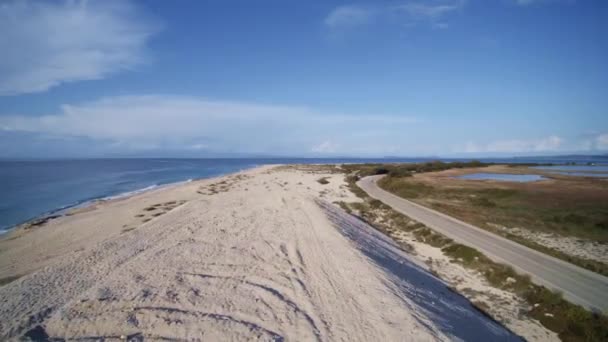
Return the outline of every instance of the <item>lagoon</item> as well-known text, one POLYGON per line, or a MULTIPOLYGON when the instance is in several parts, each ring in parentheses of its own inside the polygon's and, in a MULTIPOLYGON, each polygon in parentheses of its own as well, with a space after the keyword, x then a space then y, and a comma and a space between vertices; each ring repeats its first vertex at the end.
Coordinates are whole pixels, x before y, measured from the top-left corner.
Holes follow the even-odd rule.
POLYGON ((551 172, 564 175, 574 176, 589 177, 608 178, 608 165, 558 165, 554 166, 550 166, 534 167, 534 168, 551 172))
POLYGON ((500 181, 521 182, 530 182, 537 181, 545 179, 545 177, 539 175, 531 174, 512 174, 490 173, 476 173, 472 174, 468 174, 456 177, 456 178, 470 180, 496 180, 500 181))

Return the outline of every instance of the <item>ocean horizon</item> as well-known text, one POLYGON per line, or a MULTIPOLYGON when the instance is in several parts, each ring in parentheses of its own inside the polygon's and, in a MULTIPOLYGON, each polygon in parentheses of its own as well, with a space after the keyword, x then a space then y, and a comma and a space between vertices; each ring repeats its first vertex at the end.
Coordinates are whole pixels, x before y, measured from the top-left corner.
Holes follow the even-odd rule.
POLYGON ((489 158, 419 158, 397 157, 373 158, 212 158, 206 159, 184 158, 61 159, 9 161, 5 160, 0 161, 0 186, 2 190, 0 198, 0 235, 21 224, 34 219, 58 213, 96 200, 111 199, 182 182, 224 175, 267 164, 314 164, 359 163, 416 162, 439 160, 446 162, 476 160, 491 163, 543 163, 564 164, 573 162, 580 163, 606 163, 606 158, 589 156, 567 156, 561 157, 489 158))

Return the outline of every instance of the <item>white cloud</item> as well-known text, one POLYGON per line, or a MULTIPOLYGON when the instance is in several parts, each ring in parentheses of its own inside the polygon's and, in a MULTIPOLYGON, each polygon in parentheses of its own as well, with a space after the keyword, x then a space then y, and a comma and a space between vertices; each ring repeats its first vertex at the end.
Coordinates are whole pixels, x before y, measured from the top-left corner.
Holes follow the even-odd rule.
POLYGON ((576 1, 577 0, 514 0, 514 1, 517 5, 524 6, 536 5, 540 4, 553 3, 572 3, 576 1))
POLYGON ((325 23, 328 27, 332 28, 349 27, 361 25, 367 23, 375 13, 374 8, 352 5, 347 5, 345 6, 340 6, 331 11, 325 19, 325 23))
POLYGON ((312 152, 319 153, 334 153, 338 150, 337 149, 338 146, 330 141, 325 141, 315 146, 311 149, 312 152))
POLYGON ((533 143, 533 147, 535 151, 555 151, 559 149, 563 142, 563 141, 564 140, 557 136, 550 136, 550 137, 543 139, 533 143))
POLYGON ((396 6, 397 10, 404 11, 413 20, 420 20, 430 22, 434 27, 441 28, 446 28, 448 24, 440 21, 447 15, 462 8, 466 4, 465 0, 449 0, 451 1, 409 2, 396 6))
POLYGON ((595 142, 596 148, 599 150, 608 150, 608 133, 603 133, 605 134, 601 134, 596 137, 595 142))
POLYGON ((158 30, 159 26, 144 18, 135 6, 128 1, 89 1, 81 0, 48 2, 19 0, 0 3, 0 84, 0 95, 13 95, 27 93, 41 92, 65 82, 101 79, 112 73, 134 67, 145 59, 145 45, 149 37, 158 30))
MULTIPOLYGON (((383 132, 370 143, 381 141, 400 141, 404 129, 417 121, 410 117, 385 115, 349 115, 316 111, 301 107, 274 106, 244 103, 215 101, 192 97, 155 95, 114 97, 79 105, 63 105, 61 113, 36 117, 24 115, 0 115, 0 126, 5 130, 82 137, 111 143, 132 149, 144 148, 148 149, 163 148, 196 150, 276 153, 300 153, 306 151, 321 153, 349 153, 366 147, 371 141, 359 138, 369 132, 383 132)), ((378 154, 387 152, 379 149, 378 154)))
POLYGON ((563 143, 563 139, 557 136, 550 136, 542 139, 524 140, 518 140, 518 139, 494 141, 487 144, 479 144, 472 142, 468 142, 465 146, 462 152, 471 153, 511 153, 534 152, 551 152, 560 150, 563 143))
POLYGON ((448 24, 444 20, 447 15, 460 9, 466 5, 466 0, 432 0, 430 1, 402 1, 395 4, 390 4, 370 6, 352 5, 339 6, 331 11, 325 19, 325 25, 331 29, 339 29, 350 28, 367 24, 377 21, 385 21, 396 18, 398 22, 413 25, 420 23, 427 23, 436 28, 447 28, 448 24))

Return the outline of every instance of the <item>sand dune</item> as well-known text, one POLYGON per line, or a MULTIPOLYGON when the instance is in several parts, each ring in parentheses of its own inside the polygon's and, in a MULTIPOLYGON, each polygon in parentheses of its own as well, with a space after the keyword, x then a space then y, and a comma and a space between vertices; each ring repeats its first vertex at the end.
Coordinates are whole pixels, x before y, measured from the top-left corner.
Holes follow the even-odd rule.
POLYGON ((357 219, 344 213, 331 203, 335 200, 356 200, 345 188, 341 175, 323 175, 263 167, 219 179, 194 182, 113 202, 98 204, 95 209, 60 218, 32 231, 17 232, 0 242, 1 276, 32 272, 0 288, 0 336, 4 340, 26 336, 34 339, 65 338, 224 340, 345 340, 354 341, 515 340, 520 339, 479 313, 462 297, 452 292, 439 280, 413 261, 390 240, 357 219), (316 180, 322 176, 328 177, 329 184, 321 184, 316 180))

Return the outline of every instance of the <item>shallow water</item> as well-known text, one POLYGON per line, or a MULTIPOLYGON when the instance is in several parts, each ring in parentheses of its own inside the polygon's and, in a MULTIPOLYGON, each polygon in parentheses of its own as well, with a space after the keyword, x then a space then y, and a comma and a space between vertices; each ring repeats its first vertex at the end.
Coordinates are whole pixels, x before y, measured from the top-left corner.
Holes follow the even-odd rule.
POLYGON ((553 166, 544 166, 534 167, 534 168, 543 170, 554 171, 563 171, 567 172, 572 171, 572 172, 579 171, 590 171, 595 172, 608 173, 608 165, 593 165, 595 166, 587 165, 557 165, 553 166))
POLYGON ((490 173, 475 173, 473 174, 468 174, 456 177, 460 179, 475 180, 496 180, 500 181, 521 182, 532 182, 541 180, 546 178, 540 175, 528 174, 512 174, 490 173))
POLYGON ((555 166, 551 166, 535 167, 537 169, 548 171, 559 174, 572 176, 593 177, 604 178, 608 178, 608 165, 593 165, 595 166, 587 165, 559 165, 555 166))

